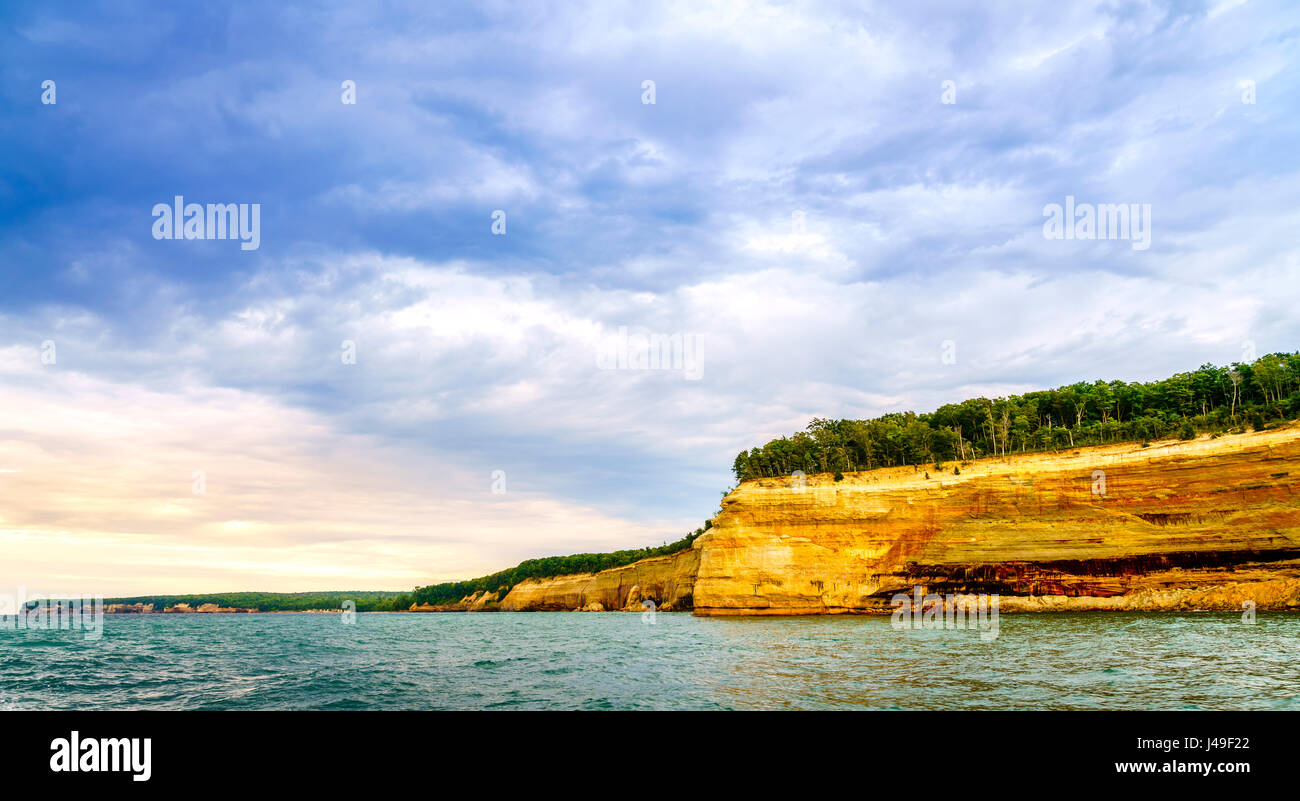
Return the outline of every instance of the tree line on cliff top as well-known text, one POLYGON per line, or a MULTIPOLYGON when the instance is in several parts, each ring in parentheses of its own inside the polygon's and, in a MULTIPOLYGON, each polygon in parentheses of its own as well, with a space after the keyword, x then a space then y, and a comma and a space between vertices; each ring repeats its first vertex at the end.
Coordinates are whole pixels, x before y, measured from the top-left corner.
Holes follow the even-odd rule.
POLYGON ((1201 433, 1218 433, 1265 428, 1273 421, 1300 417, 1300 353, 1276 353, 1225 368, 1207 364, 1194 371, 1147 383, 1099 380, 993 399, 981 397, 943 406, 931 413, 897 412, 866 420, 814 418, 806 430, 739 453, 732 464, 736 480, 804 474, 862 471, 885 467, 934 464, 1033 451, 1175 437, 1190 439, 1201 433))

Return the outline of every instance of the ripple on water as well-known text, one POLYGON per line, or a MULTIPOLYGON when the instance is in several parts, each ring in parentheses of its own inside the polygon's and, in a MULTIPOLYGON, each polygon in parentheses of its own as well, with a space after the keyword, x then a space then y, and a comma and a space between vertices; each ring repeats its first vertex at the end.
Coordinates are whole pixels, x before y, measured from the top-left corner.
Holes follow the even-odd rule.
POLYGON ((1235 614, 1148 613, 1003 615, 997 638, 986 641, 970 630, 893 630, 885 617, 711 619, 664 613, 650 626, 633 614, 503 613, 488 615, 359 615, 354 626, 328 615, 169 616, 109 617, 102 640, 88 641, 69 632, 0 630, 0 708, 321 709, 684 709, 821 708, 897 709, 1295 709, 1300 708, 1300 674, 1293 656, 1300 647, 1300 614, 1261 613, 1252 627, 1235 614))

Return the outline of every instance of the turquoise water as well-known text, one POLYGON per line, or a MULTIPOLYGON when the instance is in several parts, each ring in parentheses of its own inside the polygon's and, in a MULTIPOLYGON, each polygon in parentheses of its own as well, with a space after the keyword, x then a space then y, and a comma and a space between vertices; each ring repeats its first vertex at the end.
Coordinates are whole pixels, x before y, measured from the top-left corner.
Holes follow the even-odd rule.
POLYGON ((708 618, 659 613, 651 626, 634 613, 502 613, 498 614, 360 614, 347 626, 338 615, 222 615, 108 616, 101 640, 87 642, 78 631, 0 630, 0 709, 1069 709, 1300 709, 1300 615, 1259 613, 1256 625, 1245 625, 1236 613, 1133 613, 1002 615, 998 638, 985 642, 972 630, 893 630, 884 617, 708 618))

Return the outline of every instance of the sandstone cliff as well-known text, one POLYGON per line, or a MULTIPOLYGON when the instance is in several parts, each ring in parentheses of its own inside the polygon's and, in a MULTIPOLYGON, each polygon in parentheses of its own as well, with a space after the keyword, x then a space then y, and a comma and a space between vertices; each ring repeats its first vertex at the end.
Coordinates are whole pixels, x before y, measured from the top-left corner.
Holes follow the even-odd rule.
POLYGON ((1002 611, 1053 609, 1241 609, 1245 600, 1261 608, 1300 608, 1300 429, 1294 425, 1280 430, 1150 445, 1129 444, 976 462, 943 472, 909 467, 850 474, 837 483, 829 476, 808 477, 802 487, 781 478, 746 482, 727 497, 711 531, 695 543, 701 557, 694 595, 696 614, 816 614, 887 611, 892 596, 918 585, 933 593, 999 593, 1002 611))
POLYGON ((652 601, 659 611, 691 610, 693 603, 693 593, 700 552, 695 548, 669 556, 657 557, 593 574, 577 574, 542 580, 527 580, 513 587, 500 604, 502 611, 553 611, 576 610, 595 611, 642 610, 642 601, 652 601))
POLYGON ((437 611, 502 610, 640 610, 644 598, 663 610, 690 610, 702 615, 882 613, 891 610, 890 597, 920 585, 926 593, 997 593, 1001 611, 1116 609, 1240 609, 1247 600, 1260 609, 1300 609, 1300 425, 1276 430, 1143 446, 1136 443, 978 461, 936 471, 933 466, 896 468, 848 474, 838 483, 831 476, 747 481, 727 496, 711 530, 684 552, 601 572, 521 582, 501 600, 476 595, 437 611))
POLYGON ((466 596, 456 603, 435 605, 429 604, 412 604, 407 611, 415 612, 464 612, 497 611, 501 608, 496 592, 479 591, 471 595, 466 596))

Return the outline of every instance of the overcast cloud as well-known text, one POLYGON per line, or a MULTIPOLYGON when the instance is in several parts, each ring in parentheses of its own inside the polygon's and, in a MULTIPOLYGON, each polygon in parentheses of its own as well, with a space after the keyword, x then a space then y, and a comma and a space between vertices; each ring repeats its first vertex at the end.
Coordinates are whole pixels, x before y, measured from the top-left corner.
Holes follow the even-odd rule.
POLYGON ((861 417, 1096 378, 1140 380, 1298 346, 1300 9, 1292 2, 1215 3, 859 3, 561 6, 485 2, 453 11, 413 2, 360 10, 343 4, 245 4, 224 10, 127 3, 14 6, 0 12, 0 147, 0 583, 72 591, 387 589, 482 574, 543 554, 657 545, 696 527, 716 509, 735 453, 825 416, 861 417), (152 207, 179 195, 194 203, 261 203, 260 248, 242 251, 237 242, 154 240, 152 207), (1150 244, 1044 238, 1044 205, 1077 202, 1151 204, 1150 244), (599 369, 596 355, 623 327, 631 334, 685 335, 698 346, 697 371, 599 369), (56 82, 57 103, 41 103, 45 80, 56 82), (343 81, 355 81, 356 104, 342 103, 343 81), (505 211, 506 234, 492 233, 494 211, 505 211), (956 364, 940 361, 945 339, 955 344, 956 364))

